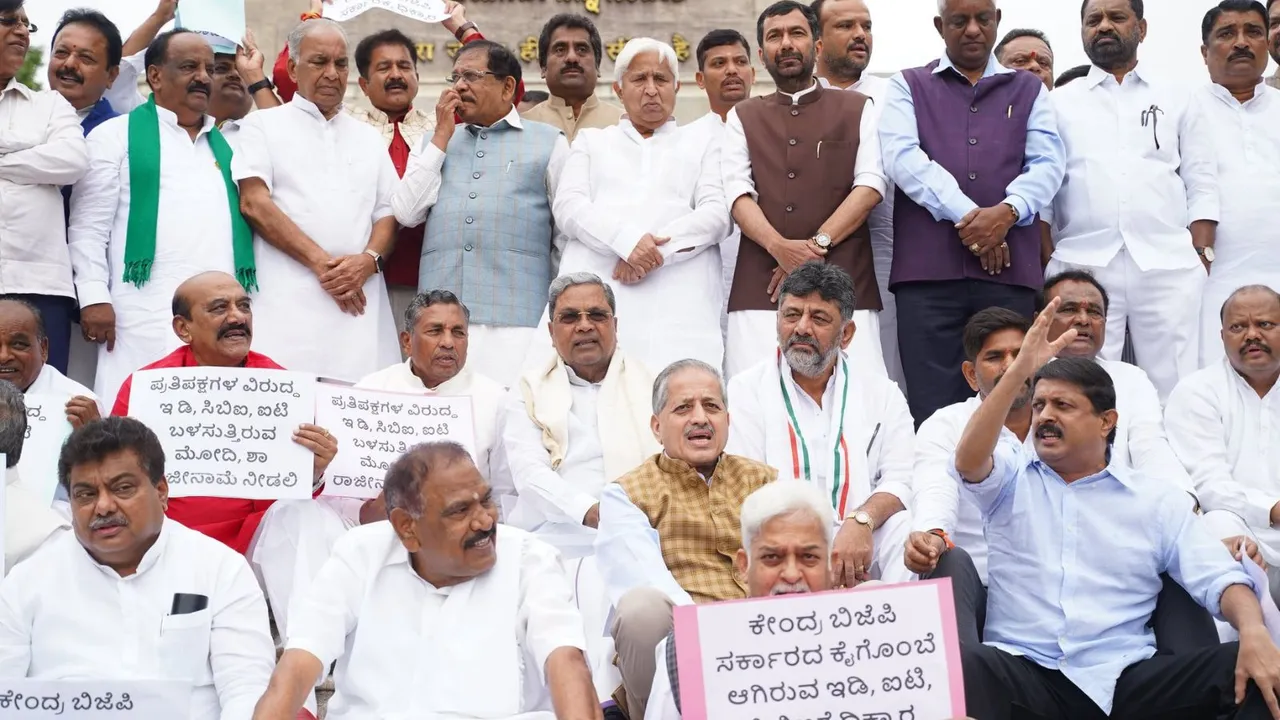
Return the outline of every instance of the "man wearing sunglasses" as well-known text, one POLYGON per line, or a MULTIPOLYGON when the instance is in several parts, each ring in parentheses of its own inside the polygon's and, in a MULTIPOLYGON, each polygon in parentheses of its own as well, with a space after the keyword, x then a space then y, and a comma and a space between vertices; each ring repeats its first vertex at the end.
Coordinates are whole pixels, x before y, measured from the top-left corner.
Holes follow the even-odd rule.
POLYGON ((546 289, 553 277, 552 246, 554 224, 551 207, 554 188, 569 149, 561 130, 542 123, 521 119, 515 107, 522 75, 519 59, 500 44, 478 39, 466 45, 457 55, 449 83, 435 109, 436 128, 431 139, 415 148, 391 201, 398 222, 405 227, 425 225, 418 288, 451 290, 471 311, 470 339, 475 370, 509 387, 516 380, 544 306, 546 289))

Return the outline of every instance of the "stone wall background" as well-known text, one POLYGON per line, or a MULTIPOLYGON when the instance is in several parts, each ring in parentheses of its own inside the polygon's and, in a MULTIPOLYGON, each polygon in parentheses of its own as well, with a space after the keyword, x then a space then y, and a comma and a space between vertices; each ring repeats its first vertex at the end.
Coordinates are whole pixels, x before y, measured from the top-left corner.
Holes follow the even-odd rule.
MULTIPOLYGON (((589 16, 599 29, 605 46, 599 93, 602 98, 612 98, 613 63, 610 54, 616 55, 628 38, 648 36, 673 44, 682 59, 680 70, 683 85, 678 95, 676 115, 681 123, 689 122, 708 111, 707 101, 693 78, 697 68, 693 50, 706 32, 718 28, 736 28, 750 40, 757 70, 756 95, 771 92, 773 87, 756 54, 755 20, 770 0, 467 0, 467 17, 475 22, 487 38, 508 46, 522 59, 526 88, 546 90, 537 61, 537 38, 544 22, 559 12, 575 12, 589 16)), ((453 66, 451 54, 459 45, 440 25, 421 23, 384 10, 373 9, 343 25, 350 35, 352 52, 361 38, 392 26, 401 29, 418 44, 420 82, 419 107, 433 107, 453 66)), ((246 0, 247 20, 265 54, 274 59, 306 6, 298 0, 246 0)), ((348 96, 352 102, 366 102, 356 82, 354 62, 348 96)))

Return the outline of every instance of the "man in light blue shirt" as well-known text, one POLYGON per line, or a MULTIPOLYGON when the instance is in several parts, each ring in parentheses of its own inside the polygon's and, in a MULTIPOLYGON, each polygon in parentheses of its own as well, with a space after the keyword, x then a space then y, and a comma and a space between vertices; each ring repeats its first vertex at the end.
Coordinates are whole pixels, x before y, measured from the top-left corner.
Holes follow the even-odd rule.
POLYGON ((1280 654, 1264 626, 1254 586, 1223 546, 1205 531, 1178 488, 1109 460, 1117 418, 1114 385, 1106 371, 1087 358, 1051 359, 1076 336, 1073 328, 1051 343, 1046 334, 1060 299, 1055 298, 1027 334, 1017 359, 971 419, 956 450, 955 471, 983 515, 989 546, 989 592, 984 632, 986 644, 963 643, 962 658, 969 714, 983 720, 1006 720, 1023 707, 1046 719, 1085 720, 1096 718, 1280 718, 1280 654), (1239 630, 1241 641, 1175 654, 1159 654, 1149 625, 1164 572, 1185 588, 1198 603, 1239 630), (1000 436, 1004 418, 1027 384, 1032 383, 1032 432, 1035 454, 1000 436))

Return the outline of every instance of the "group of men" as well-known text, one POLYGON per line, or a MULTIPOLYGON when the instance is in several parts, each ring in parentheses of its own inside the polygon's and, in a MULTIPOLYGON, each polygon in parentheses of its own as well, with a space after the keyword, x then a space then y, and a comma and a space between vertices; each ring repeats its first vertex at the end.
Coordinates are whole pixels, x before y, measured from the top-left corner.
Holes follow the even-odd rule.
POLYGON ((1030 29, 999 35, 995 0, 938 0, 942 57, 884 80, 866 73, 873 49, 872 17, 863 0, 776 1, 758 17, 755 49, 777 92, 753 98, 752 42, 735 30, 711 30, 697 46, 698 81, 712 112, 682 127, 673 118, 681 64, 669 44, 636 37, 615 58, 612 103, 596 97, 603 41, 588 17, 556 14, 541 31, 538 60, 550 97, 527 107, 520 59, 482 36, 456 1, 443 25, 463 44, 433 113, 419 107, 415 45, 397 29, 371 35, 354 48, 314 0, 269 76, 250 38, 232 55, 185 29, 161 32, 178 3, 167 0, 127 39, 99 12, 69 11, 53 34, 48 92, 33 92, 14 80, 33 31, 20 0, 0 0, 0 109, 12 136, 0 137, 0 216, 0 381, 0 442, 6 458, 5 579, 0 585, 0 677, 175 679, 193 684, 191 718, 294 719, 317 711, 313 689, 333 673, 328 717, 679 718, 672 615, 675 606, 947 576, 954 586, 969 716, 980 718, 1280 717, 1280 654, 1262 625, 1259 598, 1280 597, 1280 425, 1270 394, 1280 375, 1280 246, 1265 213, 1280 194, 1280 91, 1263 80, 1269 52, 1280 60, 1280 1, 1223 0, 1204 15, 1202 52, 1213 83, 1188 93, 1156 82, 1137 60, 1147 30, 1142 0, 1084 0, 1080 28, 1090 67, 1055 80, 1048 38, 1030 29), (339 443, 325 427, 303 423, 291 439, 315 455, 311 500, 169 497, 161 441, 129 415, 134 371, 194 367, 300 371, 374 390, 470 397, 475 417, 475 455, 446 442, 414 447, 387 471, 380 497, 362 502, 322 494, 339 443), (23 463, 27 397, 58 398, 74 431, 62 449, 52 504, 29 489, 55 483, 23 463), (344 108, 351 58, 372 110, 344 108), (1257 587, 1239 564, 1247 554, 1268 567, 1269 587, 1257 587), (74 357, 88 346, 97 356, 91 389, 67 376, 90 378, 74 357), (274 662, 268 608, 284 653, 274 662), (1137 364, 1120 362, 1127 336, 1137 364))

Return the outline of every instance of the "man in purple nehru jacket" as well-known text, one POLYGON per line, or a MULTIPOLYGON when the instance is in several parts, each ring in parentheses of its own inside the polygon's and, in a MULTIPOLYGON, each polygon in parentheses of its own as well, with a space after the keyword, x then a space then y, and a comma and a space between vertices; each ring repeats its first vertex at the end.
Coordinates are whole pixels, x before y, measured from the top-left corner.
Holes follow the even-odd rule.
POLYGON ((994 0, 939 0, 939 15, 933 21, 946 46, 946 54, 924 67, 907 70, 892 78, 879 128, 885 170, 897 187, 894 213, 895 251, 889 286, 897 300, 899 344, 911 411, 918 426, 937 409, 966 399, 973 394, 959 369, 964 358, 961 334, 970 316, 987 307, 1000 306, 1029 317, 1034 314, 1035 292, 1043 283, 1036 215, 1054 199, 1065 173, 1065 153, 1045 85, 1031 72, 1004 68, 991 56, 1001 15, 994 0))
POLYGON ((792 0, 782 0, 767 7, 756 22, 760 57, 778 89, 774 94, 742 101, 727 114, 722 149, 725 196, 742 236, 728 303, 726 370, 731 377, 777 354, 777 303, 782 279, 806 262, 819 260, 839 266, 854 279, 856 297, 853 321, 857 330, 848 350, 850 364, 860 370, 886 374, 880 343, 878 315, 882 307, 876 280, 867 218, 886 193, 886 180, 880 157, 875 104, 858 91, 828 90, 814 78, 819 21, 813 9, 792 0))

